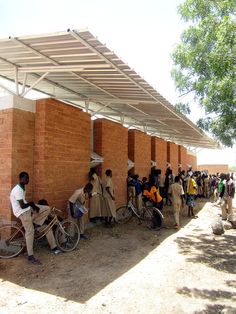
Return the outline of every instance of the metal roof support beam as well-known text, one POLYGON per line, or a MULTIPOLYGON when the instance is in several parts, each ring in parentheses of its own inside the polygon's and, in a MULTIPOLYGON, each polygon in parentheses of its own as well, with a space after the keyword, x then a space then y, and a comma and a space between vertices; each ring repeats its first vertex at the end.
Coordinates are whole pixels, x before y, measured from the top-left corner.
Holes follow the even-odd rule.
POLYGON ((22 67, 18 69, 19 73, 32 73, 49 72, 53 73, 60 72, 65 72, 78 71, 82 71, 85 69, 80 66, 75 66, 77 65, 72 66, 62 65, 58 65, 56 66, 42 66, 26 67, 22 67))
POLYGON ((97 114, 102 112, 106 107, 110 105, 110 103, 106 103, 108 104, 102 105, 104 106, 96 111, 92 111, 94 112, 91 114, 91 117, 95 116, 97 114))
POLYGON ((15 83, 16 95, 19 96, 19 90, 18 75, 18 67, 15 67, 15 83))
POLYGON ((127 103, 127 102, 133 105, 137 105, 140 103, 136 100, 124 99, 116 98, 118 99, 112 98, 114 99, 100 98, 91 98, 91 101, 98 102, 109 102, 109 104, 118 104, 122 105, 127 103))
MULTIPOLYGON (((83 99, 87 98, 87 97, 68 88, 57 83, 50 81, 52 80, 46 79, 46 81, 53 85, 58 87, 64 90, 69 91, 74 94, 78 95, 79 96, 83 99)), ((21 42, 17 39, 13 39, 19 42, 28 49, 41 56, 42 56, 46 58, 51 60, 49 61, 56 65, 59 65, 59 63, 52 59, 46 56, 45 56, 39 52, 32 48, 21 42)), ((1 57, 0 56, 0 60, 8 64, 13 67, 13 69, 18 65, 16 64, 15 64, 1 57)), ((31 74, 38 77, 40 76, 36 74, 31 74)), ((9 91, 11 94, 13 93, 9 91)), ((8 90, 5 88, 4 88, 4 89, 8 90)), ((18 70, 19 72, 19 67, 18 70)), ((10 38, 11 40, 11 37, 10 38)), ((15 93, 14 94, 15 96, 15 93)))
POLYGON ((144 133, 147 133, 148 132, 147 128, 147 124, 144 124, 143 127, 144 133))
POLYGON ((22 88, 21 95, 24 94, 26 86, 27 78, 28 78, 28 74, 26 73, 25 72, 24 77, 22 88))
MULTIPOLYGON (((69 66, 61 66, 58 62, 27 45, 18 39, 16 38, 11 38, 11 39, 29 50, 37 55, 46 59, 54 64, 54 66, 44 67, 25 68, 21 68, 20 70, 21 72, 28 71, 38 72, 47 70, 49 72, 57 72, 62 70, 66 70, 71 72, 75 76, 79 78, 102 91, 107 94, 116 99, 120 99, 116 97, 116 96, 100 87, 81 76, 76 73, 72 72, 72 71, 84 70, 80 67, 76 70, 75 67, 70 69, 69 66)), ((96 48, 93 47, 84 40, 74 31, 69 31, 69 33, 77 39, 81 39, 84 44, 95 50, 94 52, 100 56, 107 62, 112 66, 114 66, 120 73, 124 75, 130 80, 137 86, 150 95, 153 99, 157 100, 157 98, 155 97, 142 86, 134 80, 128 75, 118 67, 105 56, 99 52, 96 48)), ((132 108, 143 113, 144 114, 145 113, 140 110, 130 105, 132 108)), ((165 125, 167 125, 159 120, 156 120, 161 124, 165 125)), ((85 103, 85 107, 87 113, 88 109, 85 103)))
POLYGON ((15 37, 9 37, 10 40, 14 42, 23 47, 27 48, 27 49, 40 57, 42 57, 46 59, 50 62, 54 64, 54 65, 58 65, 58 63, 50 58, 43 54, 26 44, 22 42, 22 41, 15 37))
MULTIPOLYGON (((32 52, 39 56, 44 58, 52 63, 56 66, 59 66, 61 70, 62 68, 63 67, 67 67, 67 71, 69 71, 69 67, 68 66, 61 66, 60 63, 49 57, 36 50, 29 46, 24 43, 18 39, 16 38, 11 38, 11 39, 27 49, 32 52)), ((88 83, 96 87, 97 86, 86 79, 76 73, 72 72, 75 71, 79 71, 83 70, 80 65, 77 70, 75 65, 72 70, 71 68, 70 71, 74 76, 79 78, 88 83)), ((100 88, 100 91, 101 89, 104 93, 104 90, 100 88)), ((114 97, 113 95, 109 93, 112 97, 114 97)), ((106 65, 103 65, 103 67, 106 67, 106 65)), ((52 71, 53 70, 49 71, 52 72, 52 71)), ((99 88, 98 86, 97 88, 99 88)))
MULTIPOLYGON (((46 78, 45 81, 49 83, 54 86, 66 91, 70 91, 69 92, 78 96, 78 99, 83 100, 87 99, 87 97, 75 91, 60 84, 52 81, 51 80, 46 78)), ((40 76, 37 74, 31 74, 38 77, 40 76)), ((57 97, 55 94, 54 97, 57 97)), ((46 93, 44 94, 48 94, 50 93, 46 93)))
POLYGON ((22 92, 21 96, 23 97, 31 90, 41 81, 50 73, 48 72, 45 73, 37 80, 26 90, 23 92, 22 92))
MULTIPOLYGON (((130 104, 127 104, 128 106, 132 108, 146 116, 150 116, 150 115, 146 113, 141 110, 130 104)), ((167 126, 167 124, 163 122, 158 120, 159 119, 155 119, 156 121, 163 125, 167 126)))
POLYGON ((89 106, 90 102, 89 99, 86 99, 85 102, 85 108, 87 114, 89 111, 89 106))
POLYGON ((154 101, 145 101, 142 103, 142 101, 140 101, 129 99, 122 99, 118 98, 116 99, 112 98, 114 99, 98 98, 92 98, 90 99, 94 101, 94 102, 98 101, 107 102, 107 101, 111 103, 111 104, 115 103, 113 104, 122 104, 120 105, 128 103, 135 105, 143 104, 143 103, 152 104, 156 104, 156 102, 154 101))
POLYGON ((1 61, 8 64, 9 65, 13 67, 13 69, 17 66, 13 63, 9 61, 4 58, 0 57, 0 61, 1 61))
MULTIPOLYGON (((124 126, 132 125, 141 132, 145 129, 144 124, 146 124, 146 132, 173 140, 177 143, 183 143, 193 147, 198 146, 212 147, 216 145, 187 118, 181 114, 174 111, 173 106, 142 78, 104 45, 95 37, 87 31, 80 31, 74 30, 73 32, 77 37, 68 32, 22 37, 14 39, 0 41, 0 50, 3 50, 2 59, 0 54, 0 76, 18 84, 20 94, 24 94, 27 89, 45 73, 52 71, 51 75, 49 75, 34 88, 52 97, 63 99, 68 103, 87 111, 90 115, 97 111, 101 112, 103 116, 119 123, 125 121, 124 126), (15 66, 18 68, 18 80, 14 75, 15 66), (91 104, 86 109, 85 102, 88 98, 91 104), (84 68, 83 72, 69 71, 84 68), (25 73, 31 73, 28 77, 25 73)), ((11 89, 17 92, 13 85, 11 89)), ((9 85, 3 82, 7 87, 9 85)))
POLYGON ((136 123, 130 124, 130 126, 127 122, 126 124, 128 125, 128 129, 132 129, 130 128, 135 127, 136 123))
POLYGON ((125 118, 124 114, 121 114, 120 117, 120 121, 122 125, 124 125, 125 119, 125 118))
POLYGON ((198 132, 200 135, 201 133, 195 126, 191 124, 183 118, 181 117, 170 108, 162 102, 155 96, 146 89, 140 84, 127 74, 126 74, 124 70, 121 69, 113 62, 100 52, 94 47, 80 36, 75 30, 68 30, 69 33, 75 38, 89 48, 95 53, 108 63, 127 78, 133 83, 146 93, 152 98, 160 103, 164 107, 173 114, 175 115, 182 120, 192 128, 194 128, 196 132, 198 132))

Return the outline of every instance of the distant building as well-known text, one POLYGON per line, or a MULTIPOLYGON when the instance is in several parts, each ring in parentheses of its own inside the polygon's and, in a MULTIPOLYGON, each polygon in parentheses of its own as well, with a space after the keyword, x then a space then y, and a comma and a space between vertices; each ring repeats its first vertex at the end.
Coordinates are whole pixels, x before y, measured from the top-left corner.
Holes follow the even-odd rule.
POLYGON ((206 171, 210 174, 223 173, 228 173, 229 171, 229 166, 226 164, 222 164, 210 165, 204 164, 206 165, 198 165, 198 170, 201 171, 206 171))

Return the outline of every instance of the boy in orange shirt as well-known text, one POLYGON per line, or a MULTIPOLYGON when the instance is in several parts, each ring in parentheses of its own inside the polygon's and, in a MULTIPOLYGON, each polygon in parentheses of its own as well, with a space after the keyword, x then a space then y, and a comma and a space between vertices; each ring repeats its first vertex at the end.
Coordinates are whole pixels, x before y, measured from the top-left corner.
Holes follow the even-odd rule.
MULTIPOLYGON (((146 197, 146 200, 150 200, 153 202, 153 206, 161 210, 163 209, 163 200, 158 191, 156 187, 154 182, 151 181, 150 183, 145 185, 144 188, 143 196, 145 197, 144 200, 144 202, 146 197)), ((152 223, 150 227, 152 229, 158 229, 161 227, 162 221, 162 220, 159 214, 155 211, 153 211, 153 214, 152 223)))

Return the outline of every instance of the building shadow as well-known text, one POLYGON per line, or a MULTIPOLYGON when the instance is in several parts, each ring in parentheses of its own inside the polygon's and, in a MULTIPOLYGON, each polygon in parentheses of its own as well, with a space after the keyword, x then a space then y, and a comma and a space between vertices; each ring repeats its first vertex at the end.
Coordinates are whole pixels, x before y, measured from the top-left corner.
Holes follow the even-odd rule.
MULTIPOLYGON (((41 245, 36 249, 35 254, 42 262, 43 266, 27 265, 26 256, 20 256, 16 258, 8 260, 0 260, 0 278, 26 288, 48 293, 74 302, 84 303, 98 293, 107 286, 112 283, 134 267, 144 259, 166 239, 173 234, 177 232, 175 229, 162 229, 159 231, 150 231, 145 224, 139 225, 137 219, 133 219, 128 224, 122 225, 117 225, 112 229, 106 229, 101 225, 89 229, 90 239, 87 241, 80 240, 78 249, 72 252, 54 256, 49 252, 47 247, 41 245)), ((191 242, 195 239, 178 238, 178 243, 182 248, 183 252, 191 246, 191 242)), ((181 224, 185 225, 190 222, 191 218, 184 217, 181 224)), ((204 205, 204 201, 199 206, 199 211, 204 205)))

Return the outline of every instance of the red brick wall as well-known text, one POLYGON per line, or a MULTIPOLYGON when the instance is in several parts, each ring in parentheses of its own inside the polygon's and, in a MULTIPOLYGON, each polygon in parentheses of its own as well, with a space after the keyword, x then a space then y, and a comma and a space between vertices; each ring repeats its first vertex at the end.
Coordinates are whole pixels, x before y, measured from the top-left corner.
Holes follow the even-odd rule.
POLYGON ((169 161, 171 165, 171 169, 172 169, 174 175, 177 175, 178 173, 178 145, 172 142, 169 143, 170 151, 170 157, 169 161))
POLYGON ((185 147, 181 146, 179 146, 180 154, 180 159, 179 163, 182 164, 181 170, 185 170, 186 172, 187 168, 187 149, 185 147))
POLYGON ((0 174, 1 172, 0 181, 0 219, 4 219, 11 220, 11 212, 10 207, 9 196, 12 184, 12 178, 11 174, 12 170, 12 163, 11 159, 12 153, 12 129, 13 113, 13 109, 9 109, 5 110, 1 110, 0 113, 0 174))
POLYGON ((148 177, 151 171, 151 136, 137 130, 129 130, 128 135, 128 153, 129 159, 130 159, 135 163, 134 170, 133 170, 135 174, 139 174, 140 179, 145 176, 148 177))
POLYGON ((229 171, 229 166, 225 164, 219 164, 215 165, 198 165, 198 170, 201 171, 208 170, 209 175, 210 174, 223 173, 228 173, 229 171))
POLYGON ((161 169, 163 175, 164 175, 167 167, 166 168, 167 158, 167 142, 164 140, 160 138, 156 137, 152 136, 154 137, 151 137, 151 159, 157 163, 156 169, 161 169))
POLYGON ((29 173, 30 181, 26 188, 27 192, 26 196, 29 201, 33 199, 33 182, 34 178, 33 174, 34 151, 35 135, 35 114, 24 110, 14 109, 13 114, 13 131, 12 154, 12 174, 13 186, 18 182, 18 176, 20 172, 25 171, 29 173))
POLYGON ((187 153, 187 164, 192 166, 192 170, 195 171, 197 170, 197 157, 198 156, 194 155, 187 153))
POLYGON ((170 163, 170 142, 167 142, 167 157, 166 158, 168 163, 170 163))
POLYGON ((7 220, 16 219, 12 214, 9 197, 12 187, 18 183, 18 176, 20 172, 25 171, 29 173, 30 177, 30 182, 27 188, 27 200, 32 200, 33 194, 33 160, 34 138, 34 113, 18 109, 8 109, 0 111, 0 170, 1 174, 0 179, 0 218, 7 219, 7 220))
POLYGON ((115 193, 116 205, 117 207, 127 202, 127 187, 126 183, 128 168, 128 129, 117 123, 110 121, 106 119, 98 119, 94 121, 94 152, 98 154, 104 158, 104 162, 98 167, 101 176, 104 177, 106 169, 111 169, 113 172, 113 181, 115 193))
POLYGON ((82 187, 88 180, 88 174, 90 167, 90 116, 79 109, 53 99, 43 99, 36 102, 35 148, 34 169, 34 197, 36 201, 40 198, 45 198, 52 204, 65 211, 67 201, 75 189, 82 187))

